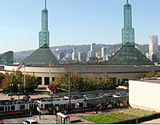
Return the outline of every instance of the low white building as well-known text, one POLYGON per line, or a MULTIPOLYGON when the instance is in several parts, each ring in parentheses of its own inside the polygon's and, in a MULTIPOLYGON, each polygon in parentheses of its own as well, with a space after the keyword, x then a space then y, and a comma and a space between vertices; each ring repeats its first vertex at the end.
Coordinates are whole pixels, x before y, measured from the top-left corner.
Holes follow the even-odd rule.
POLYGON ((152 78, 154 79, 150 79, 134 80, 129 80, 129 102, 132 108, 138 108, 148 110, 156 111, 160 111, 160 98, 159 100, 160 92, 160 79, 152 78))

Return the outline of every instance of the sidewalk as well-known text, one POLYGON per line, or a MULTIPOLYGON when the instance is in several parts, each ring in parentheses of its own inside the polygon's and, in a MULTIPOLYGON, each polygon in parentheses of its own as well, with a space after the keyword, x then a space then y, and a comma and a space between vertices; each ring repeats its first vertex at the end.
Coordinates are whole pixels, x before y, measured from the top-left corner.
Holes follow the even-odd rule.
POLYGON ((160 124, 160 118, 156 119, 155 119, 148 121, 140 123, 141 124, 160 124))

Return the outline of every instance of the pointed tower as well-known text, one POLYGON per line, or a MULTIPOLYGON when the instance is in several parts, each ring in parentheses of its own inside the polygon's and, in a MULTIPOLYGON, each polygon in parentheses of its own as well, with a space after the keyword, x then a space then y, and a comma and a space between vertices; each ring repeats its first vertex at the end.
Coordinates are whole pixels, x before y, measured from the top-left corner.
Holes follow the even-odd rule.
POLYGON ((49 47, 49 38, 48 23, 48 10, 46 8, 46 0, 45 1, 45 9, 42 10, 41 26, 41 31, 39 33, 39 48, 43 47, 45 44, 49 47))
POLYGON ((25 63, 25 65, 35 66, 39 65, 40 66, 49 66, 49 65, 51 61, 51 65, 58 65, 59 63, 56 58, 52 52, 49 47, 49 39, 48 22, 48 10, 46 8, 46 0, 45 1, 45 8, 46 9, 42 10, 42 29, 39 33, 39 49, 38 49, 33 53, 21 62, 20 64, 25 63))
POLYGON ((134 37, 134 29, 132 27, 132 21, 131 6, 128 2, 128 0, 127 1, 127 2, 124 6, 124 28, 122 30, 122 47, 105 63, 108 65, 139 65, 154 65, 154 63, 148 59, 147 59, 145 55, 142 54, 139 50, 135 48, 134 37))
POLYGON ((128 45, 132 46, 136 45, 134 43, 134 28, 132 28, 132 13, 131 6, 128 2, 128 0, 127 1, 127 2, 124 6, 124 28, 122 30, 122 45, 124 46, 128 45), (126 44, 127 43, 129 44, 126 44))

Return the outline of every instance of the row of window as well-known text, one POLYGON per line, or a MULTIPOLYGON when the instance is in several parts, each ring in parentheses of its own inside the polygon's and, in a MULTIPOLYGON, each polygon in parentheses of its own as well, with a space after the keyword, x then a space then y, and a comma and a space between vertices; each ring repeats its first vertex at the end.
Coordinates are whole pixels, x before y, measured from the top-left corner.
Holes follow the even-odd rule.
MULTIPOLYGON (((44 77, 44 83, 45 85, 49 85, 50 81, 49 79, 51 78, 47 77, 44 77)), ((42 85, 42 77, 37 77, 38 83, 38 85, 42 85)), ((55 77, 52 77, 52 81, 56 80, 55 79, 55 77)))
MULTIPOLYGON (((57 107, 61 110, 66 109, 68 109, 68 105, 66 104, 55 104, 55 107, 57 107)), ((44 108, 47 109, 51 108, 51 104, 46 104, 45 103, 44 108)), ((78 108, 82 108, 83 107, 83 103, 79 103, 79 104, 78 108)), ((72 103, 71 106, 73 110, 75 107, 75 103, 72 103)), ((41 104, 42 109, 43 108, 43 104, 41 104)))
MULTIPOLYGON (((0 106, 0 112, 4 112, 4 108, 5 110, 6 111, 12 111, 16 110, 15 107, 15 105, 11 105, 13 106, 0 106)), ((24 110, 25 109, 25 105, 20 105, 20 110, 24 110)), ((33 109, 35 106, 32 105, 34 104, 29 104, 29 109, 33 109)))

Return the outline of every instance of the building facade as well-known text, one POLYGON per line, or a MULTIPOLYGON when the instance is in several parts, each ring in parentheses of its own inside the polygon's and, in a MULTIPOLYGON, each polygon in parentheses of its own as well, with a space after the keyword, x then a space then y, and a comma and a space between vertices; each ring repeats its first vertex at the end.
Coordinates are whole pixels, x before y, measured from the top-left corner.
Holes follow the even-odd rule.
POLYGON ((103 47, 101 49, 101 58, 103 58, 107 55, 109 54, 108 49, 109 48, 103 47))
POLYGON ((149 54, 153 54, 151 53, 157 54, 158 52, 158 36, 150 36, 149 39, 149 54))
POLYGON ((83 52, 79 52, 78 55, 78 60, 81 61, 86 61, 87 53, 83 52))

